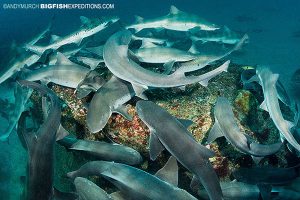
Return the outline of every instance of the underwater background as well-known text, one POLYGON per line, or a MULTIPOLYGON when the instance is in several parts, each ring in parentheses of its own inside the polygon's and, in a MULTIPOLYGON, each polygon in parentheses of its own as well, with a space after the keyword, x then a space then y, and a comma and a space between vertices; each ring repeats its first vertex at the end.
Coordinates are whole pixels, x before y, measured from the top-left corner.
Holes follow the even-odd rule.
MULTIPOLYGON (((5 69, 6 65, 9 60, 8 52, 13 41, 20 44, 35 36, 44 27, 53 19, 53 27, 52 31, 58 35, 65 35, 77 29, 80 25, 79 16, 85 16, 90 18, 94 18, 104 16, 118 16, 124 24, 129 24, 134 21, 134 15, 138 15, 148 19, 167 14, 171 5, 174 5, 181 10, 198 15, 208 21, 221 26, 225 25, 234 31, 248 34, 250 39, 248 44, 243 47, 243 51, 238 52, 231 56, 231 61, 236 64, 243 65, 265 65, 271 68, 274 73, 279 73, 284 77, 289 77, 294 71, 300 67, 300 1, 296 0, 267 0, 263 1, 259 0, 188 0, 184 1, 180 0, 117 0, 113 1, 109 0, 101 0, 97 1, 93 0, 85 1, 83 3, 114 3, 114 9, 106 10, 27 10, 20 9, 16 10, 6 10, 2 8, 2 3, 82 3, 83 1, 77 0, 63 1, 65 0, 54 0, 11 1, 0 0, 0 71, 5 69)), ((0 199, 18 199, 23 189, 22 177, 26 172, 27 153, 22 147, 19 141, 16 133, 12 133, 8 142, 0 143, 0 199), (4 198, 7 194, 11 198, 4 198)), ((13 99, 13 88, 9 91, 6 86, 2 84, 0 88, 1 99, 13 99)), ((0 130, 5 130, 5 120, 1 118, 3 123, 0 120, 0 130)), ((178 105, 184 105, 183 99, 178 105)), ((193 112, 187 109, 181 112, 193 112)), ((237 75, 235 74, 230 78, 234 79, 237 75)), ((216 91, 220 88, 214 87, 216 91)), ((1 110, 4 105, 0 105, 1 110)), ((158 98, 154 95, 153 99, 158 98)), ((198 96, 197 92, 194 96, 198 96)))

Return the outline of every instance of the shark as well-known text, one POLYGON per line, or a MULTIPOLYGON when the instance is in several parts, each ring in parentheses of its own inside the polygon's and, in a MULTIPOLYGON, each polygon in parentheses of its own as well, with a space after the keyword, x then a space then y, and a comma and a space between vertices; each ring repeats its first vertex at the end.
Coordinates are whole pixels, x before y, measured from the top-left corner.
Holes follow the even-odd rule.
POLYGON ((9 64, 9 67, 6 68, 6 70, 3 70, 0 76, 0 84, 2 83, 11 77, 16 73, 22 69, 27 66, 30 66, 37 62, 40 58, 40 56, 36 55, 25 55, 27 56, 23 56, 20 58, 13 59, 9 64))
POLYGON ((26 129, 26 117, 19 123, 21 123, 20 127, 22 127, 21 133, 27 146, 29 156, 28 157, 28 161, 27 190, 27 199, 33 200, 38 199, 51 199, 53 195, 53 184, 54 162, 54 149, 56 134, 60 124, 61 114, 61 109, 59 101, 57 96, 48 88, 37 83, 24 80, 19 80, 18 83, 22 86, 30 88, 36 90, 44 96, 45 94, 50 99, 51 107, 49 111, 47 119, 44 122, 40 127, 35 133, 28 133, 26 129))
POLYGON ((101 188, 91 181, 88 180, 88 179, 80 177, 76 177, 74 181, 74 184, 80 200, 100 200, 98 199, 105 200, 112 200, 114 199, 101 188))
POLYGON ((277 185, 284 185, 291 182, 296 179, 299 175, 299 170, 300 166, 299 164, 293 167, 284 168, 266 167, 243 168, 236 169, 233 173, 233 176, 239 181, 240 181, 251 184, 256 184, 261 183, 277 185))
POLYGON ((29 45, 34 45, 39 41, 45 37, 46 35, 47 34, 51 31, 52 27, 52 22, 50 22, 44 30, 43 30, 28 42, 26 43, 29 45))
POLYGON ((192 182, 193 183, 200 180, 211 200, 223 199, 222 191, 219 182, 219 180, 212 166, 208 159, 214 156, 214 152, 208 149, 197 142, 188 131, 187 128, 193 122, 186 120, 178 119, 174 117, 161 107, 150 101, 139 100, 136 105, 136 109, 139 117, 147 126, 150 130, 149 149, 150 147, 150 159, 155 160, 160 153, 165 149, 166 149, 187 169, 194 174, 192 182))
POLYGON ((203 43, 208 42, 216 42, 224 44, 229 44, 233 45, 239 42, 241 38, 239 35, 233 32, 227 27, 225 26, 222 30, 220 29, 216 31, 212 32, 203 31, 199 31, 195 34, 190 36, 190 39, 194 42, 198 41, 202 41, 203 43), (221 31, 223 32, 220 32, 221 31))
POLYGON ((84 152, 89 155, 100 160, 113 161, 130 165, 136 165, 141 163, 143 159, 142 158, 139 152, 132 148, 114 143, 109 143, 102 141, 98 141, 84 140, 76 139, 76 137, 68 135, 60 140, 56 141, 60 144, 64 146, 68 149, 70 150, 74 150, 84 152))
POLYGON ((59 85, 72 88, 76 88, 78 90, 83 93, 83 89, 85 94, 80 95, 85 97, 89 92, 93 91, 97 91, 105 82, 105 81, 96 71, 92 71, 87 68, 74 63, 67 59, 63 54, 58 52, 57 55, 57 61, 55 65, 51 65, 34 70, 27 70, 22 74, 22 78, 31 81, 37 81, 39 80, 47 84, 47 83, 51 82, 59 85))
POLYGON ((220 27, 201 18, 196 15, 187 13, 182 11, 181 11, 173 5, 170 7, 170 11, 168 15, 152 19, 146 20, 145 21, 142 17, 136 16, 136 22, 126 27, 128 29, 135 29, 136 33, 143 29, 148 28, 156 28, 160 29, 163 28, 171 30, 180 31, 188 31, 194 28, 197 28, 201 30, 209 31, 213 31, 219 29, 220 27))
POLYGON ((22 88, 19 84, 15 84, 14 93, 15 100, 13 112, 7 116, 8 121, 8 125, 3 134, 0 135, 0 141, 7 141, 9 137, 13 130, 16 126, 22 113, 22 112, 26 110, 26 105, 32 93, 32 90, 30 89, 22 88))
POLYGON ((234 47, 228 51, 224 53, 218 54, 198 54, 196 58, 190 61, 178 63, 176 67, 176 72, 175 70, 174 74, 180 74, 194 71, 199 70, 212 63, 216 61, 224 58, 228 56, 235 51, 240 50, 245 43, 248 39, 249 38, 247 34, 245 35, 244 35, 234 47))
POLYGON ((124 104, 130 100, 135 94, 131 86, 128 82, 122 80, 114 76, 112 76, 110 80, 101 87, 94 95, 89 105, 86 120, 87 126, 90 131, 94 133, 101 131, 104 127, 108 121, 112 113, 118 113, 124 116, 126 119, 131 120, 132 118, 128 113, 125 105, 124 104))
POLYGON ((149 63, 167 63, 172 61, 176 62, 180 62, 189 61, 194 59, 198 56, 197 55, 192 53, 192 52, 180 50, 175 48, 160 46, 158 46, 152 43, 143 43, 143 44, 140 48, 133 51, 134 55, 140 60, 138 61, 149 63))
POLYGON ((38 55, 42 55, 46 50, 51 49, 55 50, 65 45, 74 43, 80 45, 83 39, 91 36, 107 28, 111 24, 116 22, 120 19, 113 17, 115 18, 108 19, 97 25, 92 27, 87 27, 83 26, 80 30, 74 32, 66 36, 62 37, 56 36, 57 35, 52 36, 52 43, 48 45, 44 46, 40 46, 27 44, 25 45, 25 49, 34 53, 38 55))
POLYGON ((180 200, 184 199, 189 200, 195 200, 197 199, 186 191, 177 187, 178 179, 178 168, 176 159, 172 157, 170 158, 164 167, 160 170, 159 170, 155 176, 139 169, 123 164, 113 162, 101 161, 97 161, 89 162, 82 166, 77 170, 67 174, 68 177, 74 180, 77 177, 85 177, 89 176, 96 175, 100 176, 106 179, 116 186, 126 197, 130 199, 165 200, 180 200))
POLYGON ((230 61, 226 61, 226 62, 217 68, 211 71, 201 75, 197 76, 187 76, 183 73, 171 74, 170 75, 157 73, 146 69, 142 67, 136 63, 132 60, 128 58, 128 46, 132 38, 131 32, 127 30, 123 30, 115 33, 108 39, 104 46, 103 57, 106 65, 109 70, 117 77, 123 80, 127 81, 131 83, 135 92, 137 96, 142 96, 142 93, 150 87, 159 88, 177 87, 184 86, 188 84, 199 83, 204 86, 207 86, 209 80, 218 75, 224 71, 227 71, 230 61))
MULTIPOLYGON (((247 200, 255 200, 259 199, 260 193, 259 188, 255 185, 245 183, 234 180, 235 181, 227 182, 220 182, 220 183, 224 197, 224 200, 242 200, 240 199, 247 200)), ((201 199, 209 200, 209 197, 205 189, 201 189, 197 192, 201 199)))
POLYGON ((256 70, 257 75, 260 83, 262 87, 264 96, 264 100, 260 107, 265 110, 269 112, 269 114, 275 125, 279 131, 282 137, 285 140, 299 152, 300 150, 300 146, 298 142, 296 140, 291 132, 291 128, 295 125, 293 123, 288 121, 283 118, 280 108, 278 98, 278 92, 277 94, 276 84, 278 80, 279 76, 279 74, 273 74, 269 68, 261 66, 259 66, 256 70))
POLYGON ((262 144, 256 143, 254 139, 249 136, 245 133, 241 131, 237 123, 232 110, 230 103, 227 98, 223 97, 218 97, 214 110, 215 123, 211 129, 208 137, 207 142, 210 143, 219 137, 225 136, 228 142, 229 142, 237 149, 241 152, 246 154, 250 154, 254 161, 258 162, 265 156, 274 154, 280 150, 282 143, 280 142, 268 145, 264 145, 262 144))

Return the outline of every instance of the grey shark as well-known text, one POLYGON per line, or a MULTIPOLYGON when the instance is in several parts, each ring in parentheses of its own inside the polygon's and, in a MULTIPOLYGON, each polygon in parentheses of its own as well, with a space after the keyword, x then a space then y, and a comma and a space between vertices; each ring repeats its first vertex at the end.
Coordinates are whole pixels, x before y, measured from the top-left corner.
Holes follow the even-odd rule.
MULTIPOLYGON (((167 183, 168 179, 159 179, 160 175, 168 173, 170 172, 165 171, 160 171, 160 174, 158 177, 136 168, 126 165, 118 163, 102 161, 95 161, 87 163, 81 167, 76 171, 70 172, 66 175, 73 180, 77 177, 83 177, 95 175, 101 176, 109 181, 119 188, 122 193, 126 195, 126 198, 133 199, 158 200, 181 200, 183 199, 190 200, 188 199, 195 200, 197 199, 186 191, 177 187, 177 183, 178 171, 172 172, 170 178, 175 179, 174 185, 168 182, 167 183)), ((171 158, 167 163, 168 167, 165 167, 171 169, 174 167, 177 168, 176 160, 171 158)))
POLYGON ((152 71, 146 69, 140 66, 132 60, 128 58, 128 46, 131 40, 132 35, 130 31, 124 30, 125 31, 120 31, 114 34, 109 38, 104 47, 103 57, 106 65, 109 70, 116 76, 121 79, 127 81, 131 83, 137 96, 139 96, 149 87, 160 87, 164 88, 169 87, 178 87, 199 82, 201 84, 205 86, 207 85, 210 79, 227 70, 230 62, 228 61, 219 67, 207 73, 197 76, 185 76, 185 73, 179 74, 173 74, 169 75, 156 73, 152 71))
POLYGON ((28 101, 32 93, 33 92, 29 89, 23 88, 18 84, 15 84, 14 94, 15 100, 14 109, 12 113, 7 116, 8 121, 8 125, 3 134, 0 135, 0 141, 6 141, 13 130, 15 128, 22 113, 26 108, 26 104, 28 101))
POLYGON ((145 28, 165 28, 170 30, 183 31, 188 31, 191 29, 195 28, 199 28, 200 30, 213 31, 217 29, 219 29, 219 27, 214 24, 210 23, 196 15, 187 13, 179 10, 174 6, 173 5, 170 7, 170 11, 168 15, 152 19, 146 20, 138 16, 136 16, 136 22, 133 24, 126 27, 127 29, 132 28, 136 30, 137 32, 145 28))
POLYGON ((280 108, 278 99, 277 97, 278 95, 276 87, 276 83, 279 77, 279 75, 277 74, 273 74, 268 68, 264 67, 258 67, 256 71, 260 82, 263 89, 264 96, 264 100, 262 104, 261 103, 261 108, 268 111, 270 116, 283 138, 298 151, 300 151, 300 146, 297 142, 293 136, 290 129, 294 126, 291 122, 285 120, 282 115, 280 108))
POLYGON ((22 69, 26 66, 30 66, 37 62, 40 58, 40 56, 36 55, 29 55, 22 57, 23 58, 13 59, 9 64, 8 63, 9 67, 1 73, 0 78, 0 84, 7 80, 9 78, 22 69))
POLYGON ((218 54, 198 54, 196 58, 190 61, 179 63, 178 64, 174 73, 175 74, 181 74, 183 73, 195 71, 201 69, 210 64, 216 61, 224 58, 227 56, 228 56, 235 51, 239 50, 245 43, 248 39, 248 35, 244 35, 234 47, 228 51, 224 53, 218 54))
POLYGON ((130 100, 135 94, 130 84, 112 75, 112 78, 99 89, 95 94, 89 105, 87 114, 86 123, 87 121, 87 126, 92 133, 95 133, 103 129, 110 117, 112 113, 119 113, 123 115, 127 119, 131 120, 131 116, 127 113, 127 109, 124 104, 130 100))
POLYGON ((95 91, 99 89, 103 85, 105 81, 98 73, 87 68, 76 64, 67 59, 64 55, 58 52, 57 63, 53 66, 49 66, 43 67, 39 69, 34 70, 30 70, 23 73, 23 78, 29 81, 37 81, 39 80, 46 83, 46 84, 50 82, 63 86, 73 88, 80 89, 81 87, 85 87, 84 90, 88 90, 88 94, 91 91, 95 91))
POLYGON ((214 110, 215 123, 211 129, 207 141, 209 143, 219 137, 225 136, 226 139, 238 150, 243 153, 251 155, 255 161, 259 161, 265 156, 271 155, 277 153, 283 144, 281 142, 269 145, 265 145, 257 143, 249 136, 241 131, 236 121, 229 101, 224 97, 218 97, 214 110))
POLYGON ((79 200, 113 200, 113 198, 102 189, 94 183, 85 178, 80 177, 78 177, 74 179, 74 184, 79 197, 79 200))
POLYGON ((132 148, 114 143, 109 143, 101 141, 81 140, 69 135, 60 140, 56 141, 60 144, 68 149, 73 150, 81 151, 86 153, 97 159, 108 161, 113 161, 130 165, 136 165, 141 163, 143 159, 142 158, 139 152, 138 152, 132 148))
POLYGON ((182 124, 181 121, 171 115, 161 107, 150 101, 141 101, 137 101, 136 108, 139 117, 147 126, 150 130, 150 138, 149 142, 150 150, 150 156, 151 160, 155 160, 160 153, 166 148, 182 165, 195 175, 194 180, 201 180, 200 181, 208 193, 210 199, 214 200, 219 199, 223 199, 221 189, 218 178, 208 159, 214 156, 214 152, 199 144, 191 135, 187 130, 186 125, 182 124))
POLYGON ((224 27, 224 28, 217 30, 213 32, 201 31, 196 32, 195 34, 190 36, 190 39, 195 42, 198 41, 202 41, 203 43, 208 42, 216 42, 224 44, 235 44, 239 42, 241 38, 239 35, 231 31, 228 27, 224 27))
MULTIPOLYGON (((248 184, 241 182, 239 182, 235 180, 236 181, 226 182, 220 182, 220 183, 224 197, 224 200, 242 200, 240 199, 247 200, 258 200, 260 195, 260 191, 257 185, 248 184)), ((209 197, 207 193, 204 189, 201 189, 197 192, 201 199, 204 199, 209 200, 209 197)))
POLYGON ((195 54, 174 48, 169 47, 157 46, 155 44, 151 43, 145 45, 138 49, 134 51, 133 52, 141 62, 152 63, 165 63, 173 61, 177 62, 181 62, 188 61, 195 59, 197 56, 195 54))
POLYGON ((83 39, 93 35, 103 30, 109 26, 110 24, 115 22, 119 20, 118 18, 112 18, 97 25, 91 28, 85 27, 84 27, 77 31, 67 36, 60 38, 55 36, 55 40, 50 44, 46 46, 42 46, 26 45, 25 46, 26 49, 38 55, 42 55, 46 50, 51 49, 55 50, 67 44, 77 43, 79 46, 83 39))
POLYGON ((290 183, 294 180, 299 176, 299 172, 300 164, 296 165, 297 166, 286 168, 264 167, 244 168, 240 168, 235 170, 233 173, 234 178, 238 180, 239 181, 251 184, 261 184, 280 185, 284 185, 290 183))
POLYGON ((42 95, 46 95, 50 98, 51 106, 48 116, 44 123, 39 128, 36 133, 31 133, 25 132, 26 128, 25 121, 21 122, 23 123, 22 127, 24 127, 22 133, 27 146, 29 156, 28 159, 28 165, 27 188, 27 199, 31 200, 42 199, 51 199, 53 194, 54 153, 54 148, 56 136, 56 133, 60 124, 61 112, 59 101, 56 95, 51 90, 46 87, 36 83, 23 80, 17 81, 23 86, 38 90, 42 95))

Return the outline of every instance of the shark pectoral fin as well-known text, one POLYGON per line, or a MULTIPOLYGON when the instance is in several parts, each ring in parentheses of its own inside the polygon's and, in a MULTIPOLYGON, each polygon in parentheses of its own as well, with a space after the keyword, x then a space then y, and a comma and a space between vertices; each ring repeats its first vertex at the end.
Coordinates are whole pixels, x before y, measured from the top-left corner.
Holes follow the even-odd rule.
POLYGON ((266 105, 266 100, 265 100, 261 103, 260 108, 266 111, 267 112, 268 112, 267 103, 266 105))
POLYGON ((198 179, 194 174, 190 184, 190 187, 192 191, 196 191, 199 187, 200 183, 199 179, 198 179))
POLYGON ((189 52, 192 54, 199 54, 200 53, 197 48, 195 43, 193 41, 192 44, 188 51, 189 52))
POLYGON ((183 86, 178 87, 181 91, 185 91, 186 90, 186 86, 185 85, 183 86))
POLYGON ((133 84, 132 85, 133 89, 137 97, 138 97, 144 100, 148 100, 148 98, 142 93, 148 89, 148 87, 146 86, 144 87, 139 85, 133 84))
POLYGON ((262 199, 265 200, 269 200, 271 195, 272 186, 268 184, 258 184, 258 187, 260 191, 262 199))
POLYGON ((76 40, 74 40, 74 44, 75 42, 79 47, 81 43, 83 39, 84 38, 79 38, 76 40))
POLYGON ((132 121, 132 117, 128 112, 128 108, 124 105, 120 105, 119 107, 113 110, 113 112, 119 113, 120 114, 126 119, 130 121, 132 121))
POLYGON ((264 157, 258 157, 251 155, 252 158, 255 164, 258 165, 264 157))
POLYGON ((41 79, 43 80, 40 80, 42 85, 43 85, 47 86, 48 84, 49 82, 50 84, 50 80, 46 79, 41 79))
POLYGON ((58 141, 64 138, 69 135, 69 133, 60 123, 60 125, 56 133, 56 141, 58 141))
POLYGON ((91 89, 83 88, 77 88, 76 91, 76 97, 79 99, 81 99, 87 96, 91 93, 91 89))
POLYGON ((160 153, 164 150, 164 147, 156 135, 154 130, 150 130, 150 139, 149 143, 150 151, 150 159, 152 160, 156 160, 156 159, 160 153))
POLYGON ((163 66, 164 70, 163 74, 167 74, 166 75, 170 74, 172 70, 175 63, 175 61, 173 60, 171 61, 170 61, 164 64, 163 66))
POLYGON ((208 85, 209 79, 205 79, 201 81, 200 80, 199 84, 205 87, 209 86, 208 85))
POLYGON ((294 127, 295 127, 295 124, 293 122, 286 120, 284 121, 287 123, 288 127, 290 130, 294 127))
POLYGON ((212 142, 218 138, 224 136, 221 128, 217 120, 215 120, 215 122, 209 133, 207 141, 207 143, 211 143, 212 142))
POLYGON ((186 128, 190 127, 194 122, 192 120, 184 119, 177 118, 178 121, 186 128))
POLYGON ((56 65, 74 65, 74 63, 68 59, 65 55, 59 52, 57 52, 57 60, 55 64, 56 65))
POLYGON ((154 175, 161 179, 174 185, 174 186, 178 186, 178 167, 176 158, 172 156, 170 156, 169 160, 167 162, 164 167, 157 171, 158 172, 154 175))

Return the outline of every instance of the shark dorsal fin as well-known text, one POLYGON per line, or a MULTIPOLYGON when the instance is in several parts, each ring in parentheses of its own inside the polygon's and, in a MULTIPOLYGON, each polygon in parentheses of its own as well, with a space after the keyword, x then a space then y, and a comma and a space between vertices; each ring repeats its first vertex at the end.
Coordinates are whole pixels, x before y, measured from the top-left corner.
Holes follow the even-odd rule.
POLYGON ((174 185, 175 186, 179 185, 178 184, 178 167, 176 158, 172 156, 170 156, 169 160, 167 162, 164 167, 159 170, 155 175, 156 176, 161 179, 174 185))
POLYGON ((53 43, 59 40, 60 38, 60 36, 55 35, 51 35, 51 39, 50 43, 53 43))
POLYGON ((168 14, 175 15, 181 12, 178 8, 173 5, 171 5, 170 9, 170 13, 168 14))
POLYGON ((135 16, 135 23, 143 23, 144 19, 143 17, 136 15, 135 16))
POLYGON ((56 65, 74 65, 74 63, 69 60, 65 55, 59 52, 57 52, 57 60, 56 65))
POLYGON ((87 17, 83 16, 80 16, 80 20, 83 26, 84 25, 90 25, 91 24, 91 20, 87 17))

